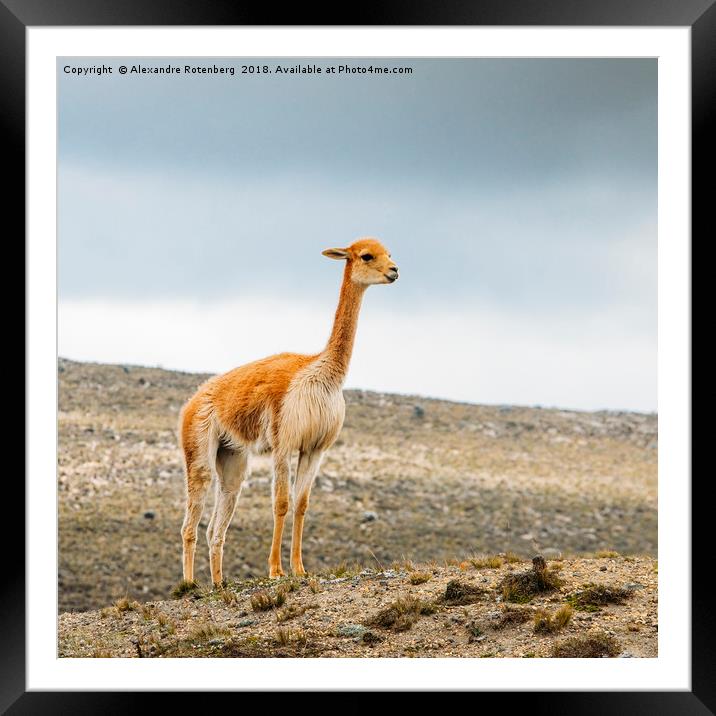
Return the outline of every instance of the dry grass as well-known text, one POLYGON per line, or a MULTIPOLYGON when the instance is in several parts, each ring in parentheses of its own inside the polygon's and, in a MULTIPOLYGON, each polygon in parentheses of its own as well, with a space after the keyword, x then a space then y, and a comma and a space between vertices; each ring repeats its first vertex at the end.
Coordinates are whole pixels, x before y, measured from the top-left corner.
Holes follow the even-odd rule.
POLYGON ((308 639, 307 635, 303 629, 293 629, 285 627, 281 627, 276 630, 276 642, 282 646, 290 646, 305 647, 307 643, 308 639))
POLYGON ((289 579, 289 580, 281 584, 277 587, 277 591, 284 592, 282 593, 287 594, 298 591, 300 588, 300 584, 297 580, 293 579, 289 579))
POLYGON ((155 619, 159 626, 167 629, 173 632, 175 627, 172 619, 166 614, 162 612, 156 612, 155 619))
POLYGON ((552 634, 559 631, 570 622, 574 611, 570 605, 564 605, 551 615, 546 609, 538 609, 534 616, 534 633, 539 634, 552 634))
POLYGON ((505 558, 495 555, 497 556, 479 556, 471 558, 467 560, 475 569, 483 569, 487 568, 496 569, 501 567, 505 562, 505 558))
POLYGON ((370 626, 375 626, 397 632, 408 631, 421 615, 433 614, 437 609, 434 603, 421 600, 411 596, 406 596, 396 600, 376 614, 365 623, 370 626))
POLYGON ((496 629, 501 630, 508 627, 524 623, 532 618, 533 612, 531 608, 521 607, 516 607, 509 604, 504 604, 501 608, 501 612, 494 625, 496 629))
POLYGON ((96 649, 90 654, 90 658, 111 658, 114 656, 109 650, 96 649))
POLYGON ((198 583, 194 581, 183 580, 176 584, 171 591, 171 596, 178 599, 195 592, 199 589, 198 583))
POLYGON ((136 601, 130 601, 126 596, 116 601, 114 605, 115 610, 119 614, 125 613, 131 611, 136 611, 140 609, 140 604, 136 601))
POLYGON ((390 568, 395 571, 405 571, 410 572, 415 571, 416 567, 413 561, 409 559, 404 558, 399 560, 395 560, 391 563, 390 568))
POLYGON ((415 571, 409 574, 408 579, 411 585, 419 585, 427 582, 431 579, 432 575, 430 572, 421 572, 415 571))
POLYGON ((283 606, 286 600, 286 591, 278 589, 273 596, 268 590, 262 590, 253 594, 250 599, 250 603, 253 610, 257 612, 266 611, 283 606))
POLYGON ((192 642, 204 642, 221 637, 228 637, 231 635, 231 631, 225 627, 220 627, 210 622, 206 622, 200 624, 191 631, 187 638, 187 641, 192 642))
POLYGON ((594 658, 615 657, 621 652, 618 642, 612 637, 603 632, 592 632, 585 635, 570 637, 554 644, 550 656, 558 658, 594 658))
POLYGON ((276 620, 278 623, 282 623, 303 615, 310 607, 306 606, 290 605, 276 612, 276 620))
POLYGON ((333 569, 329 571, 329 576, 333 576, 337 578, 350 577, 358 575, 363 569, 362 565, 354 562, 350 563, 346 562, 342 562, 333 569))
POLYGON ((567 596, 566 601, 574 608, 581 611, 599 611, 602 606, 609 604, 622 604, 633 595, 632 591, 625 588, 591 583, 586 585, 577 591, 567 596))
POLYGON ((474 621, 470 621, 466 626, 467 631, 469 636, 468 641, 471 643, 475 641, 479 640, 479 637, 483 636, 483 631, 480 625, 474 621))
POLYGON ((480 587, 465 583, 458 580, 452 580, 447 583, 446 589, 441 601, 447 605, 453 606, 470 604, 478 601, 482 599, 486 593, 486 590, 480 587))
POLYGON ((227 605, 233 604, 237 602, 237 597, 235 593, 225 588, 221 588, 218 592, 221 600, 227 605))

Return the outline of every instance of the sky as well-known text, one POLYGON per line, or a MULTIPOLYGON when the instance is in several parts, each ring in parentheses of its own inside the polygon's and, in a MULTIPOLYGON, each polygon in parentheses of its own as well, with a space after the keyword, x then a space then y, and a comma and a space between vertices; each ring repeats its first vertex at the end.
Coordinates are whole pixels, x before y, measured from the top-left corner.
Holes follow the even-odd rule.
POLYGON ((402 276, 394 285, 370 287, 365 299, 346 387, 431 396, 476 403, 538 405, 571 409, 657 411, 657 63, 651 59, 217 59, 59 58, 58 63, 58 220, 59 354, 70 359, 150 365, 189 371, 219 372, 278 351, 317 352, 326 343, 337 301, 342 265, 321 256, 323 248, 345 246, 361 236, 376 236, 389 248, 402 276), (233 68, 235 73, 118 73, 119 66, 183 67, 233 68), (412 74, 328 74, 326 67, 412 67, 412 74), (275 68, 299 65, 321 66, 321 74, 278 74, 275 68), (112 67, 112 74, 75 74, 64 68, 112 67), (242 64, 268 65, 271 74, 241 74, 242 64))

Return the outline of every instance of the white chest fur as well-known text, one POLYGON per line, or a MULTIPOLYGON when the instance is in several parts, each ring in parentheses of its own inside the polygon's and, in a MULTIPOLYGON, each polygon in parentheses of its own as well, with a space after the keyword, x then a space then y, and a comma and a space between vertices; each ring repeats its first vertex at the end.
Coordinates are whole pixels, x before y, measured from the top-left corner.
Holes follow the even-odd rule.
POLYGON ((280 430, 283 444, 294 450, 310 451, 317 450, 326 450, 335 440, 343 424, 345 413, 345 403, 341 387, 336 385, 334 381, 326 377, 320 361, 307 367, 294 378, 286 394, 282 405, 280 430))

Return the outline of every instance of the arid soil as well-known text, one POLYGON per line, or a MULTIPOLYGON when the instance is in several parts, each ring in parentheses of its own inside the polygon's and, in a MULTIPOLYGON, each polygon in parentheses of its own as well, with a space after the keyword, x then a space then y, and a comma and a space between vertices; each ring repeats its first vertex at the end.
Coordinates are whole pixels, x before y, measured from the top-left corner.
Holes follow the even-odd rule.
MULTIPOLYGON (((327 454, 314 488, 304 536, 304 562, 310 573, 324 573, 342 562, 376 570, 396 562, 433 563, 432 577, 422 585, 409 585, 405 568, 382 576, 375 571, 329 585, 315 596, 306 584, 287 596, 287 602, 320 604, 286 625, 300 624, 326 655, 349 654, 352 648, 371 655, 404 654, 422 640, 421 654, 441 655, 513 652, 542 654, 550 648, 552 636, 535 638, 527 621, 509 633, 517 640, 510 646, 486 628, 487 639, 468 642, 463 622, 486 619, 499 605, 492 597, 464 608, 445 607, 421 618, 408 630, 369 645, 326 635, 349 619, 358 622, 385 601, 403 593, 435 596, 459 567, 445 565, 479 554, 514 553, 522 557, 570 558, 562 564, 572 586, 607 575, 611 580, 644 584, 625 605, 611 605, 598 612, 576 612, 566 631, 593 625, 615 630, 624 649, 637 655, 655 654, 656 578, 651 572, 657 547, 657 416, 618 412, 580 412, 532 407, 486 406, 360 391, 346 391, 347 416, 339 441, 327 454), (635 609, 644 621, 639 632, 625 632, 609 622, 635 609), (638 559, 586 562, 572 558, 609 549, 638 559), (427 648, 433 638, 441 643, 438 649, 427 648)), ((100 609, 125 598, 142 602, 165 600, 181 576, 181 526, 184 503, 184 481, 176 434, 179 408, 206 376, 141 367, 79 363, 59 360, 59 455, 58 478, 59 541, 58 612, 100 609)), ((272 529, 269 458, 256 458, 225 544, 225 574, 228 580, 250 580, 264 577, 272 529)), ((77 655, 105 649, 113 653, 131 652, 130 635, 153 634, 154 622, 133 610, 101 618, 94 612, 61 616, 61 653, 77 655), (101 622, 106 634, 99 640, 81 636, 101 622)), ((173 638, 184 638, 199 620, 238 623, 246 606, 245 588, 236 583, 237 604, 227 604, 217 596, 158 603, 155 608, 177 622, 173 638), (178 609, 193 617, 187 622, 174 614, 178 609)), ((276 617, 270 610, 248 627, 230 627, 234 636, 255 634, 264 650, 276 617)), ((197 551, 197 581, 208 583, 208 555, 202 532, 197 551)), ((472 581, 494 580, 501 569, 465 571, 472 581)))
POLYGON ((657 657, 657 566, 653 558, 612 556, 547 561, 545 590, 531 594, 506 590, 505 586, 536 575, 531 561, 516 561, 512 555, 448 564, 431 563, 420 565, 404 562, 374 568, 344 567, 308 578, 259 579, 230 583, 218 590, 199 588, 169 600, 141 604, 124 598, 100 611, 63 614, 59 617, 59 657, 495 657, 657 657))

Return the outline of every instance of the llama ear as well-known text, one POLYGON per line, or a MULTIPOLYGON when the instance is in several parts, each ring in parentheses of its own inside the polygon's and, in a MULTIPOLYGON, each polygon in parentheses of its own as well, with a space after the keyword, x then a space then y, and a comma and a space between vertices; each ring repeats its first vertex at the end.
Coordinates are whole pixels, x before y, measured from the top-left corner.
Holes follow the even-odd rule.
POLYGON ((349 255, 348 251, 346 249, 336 248, 331 248, 323 251, 322 252, 323 255, 330 258, 339 260, 344 259, 348 259, 349 255))

